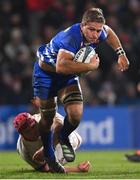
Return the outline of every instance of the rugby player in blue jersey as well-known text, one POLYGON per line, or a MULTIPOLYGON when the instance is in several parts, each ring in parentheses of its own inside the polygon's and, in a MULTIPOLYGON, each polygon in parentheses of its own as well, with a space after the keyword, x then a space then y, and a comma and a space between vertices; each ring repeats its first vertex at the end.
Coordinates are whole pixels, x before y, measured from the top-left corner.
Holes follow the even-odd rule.
POLYGON ((37 61, 35 62, 33 74, 33 81, 34 95, 36 99, 39 103, 39 107, 41 115, 41 120, 39 124, 39 129, 44 148, 44 154, 47 161, 50 169, 54 172, 61 173, 65 173, 64 169, 58 162, 57 164, 52 145, 52 136, 51 127, 56 110, 57 105, 56 101, 58 97, 63 104, 66 114, 63 127, 61 130, 59 139, 63 152, 65 159, 69 162, 74 161, 75 155, 72 147, 69 141, 68 137, 79 125, 83 110, 83 99, 81 90, 77 74, 84 73, 84 72, 93 71, 98 68, 99 64, 99 59, 98 55, 91 57, 90 63, 86 64, 78 62, 73 61, 75 55, 79 49, 86 46, 90 46, 94 48, 102 41, 106 41, 114 50, 118 56, 118 68, 122 71, 128 70, 129 62, 119 40, 117 36, 112 29, 105 24, 105 19, 101 9, 97 8, 91 8, 86 11, 83 16, 81 23, 75 24, 68 28, 63 31, 59 32, 49 43, 40 46, 37 52, 37 61))

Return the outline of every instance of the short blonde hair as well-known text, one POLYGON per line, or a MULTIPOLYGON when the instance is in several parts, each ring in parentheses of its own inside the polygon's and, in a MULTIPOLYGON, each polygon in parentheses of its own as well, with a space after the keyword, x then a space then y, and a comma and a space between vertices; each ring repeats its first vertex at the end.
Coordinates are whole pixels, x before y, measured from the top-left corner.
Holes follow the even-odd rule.
POLYGON ((84 23, 84 24, 88 22, 96 22, 105 24, 105 20, 102 9, 98 8, 91 8, 86 11, 85 12, 83 15, 82 19, 82 23, 84 23))

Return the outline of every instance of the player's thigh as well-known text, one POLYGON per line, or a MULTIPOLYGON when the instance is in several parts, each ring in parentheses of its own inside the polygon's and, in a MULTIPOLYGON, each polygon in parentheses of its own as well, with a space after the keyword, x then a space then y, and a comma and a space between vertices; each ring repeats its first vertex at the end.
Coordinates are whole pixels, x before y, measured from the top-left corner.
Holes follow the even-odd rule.
POLYGON ((39 97, 35 97, 36 101, 38 102, 38 106, 41 108, 43 108, 48 109, 57 107, 56 106, 56 98, 54 97, 47 99, 43 99, 39 97))
POLYGON ((49 109, 55 107, 56 107, 56 92, 52 91, 51 90, 51 85, 50 88, 48 84, 48 87, 42 86, 35 86, 34 89, 34 100, 36 103, 34 104, 36 104, 41 108, 49 109))
POLYGON ((60 90, 59 89, 58 95, 60 100, 63 105, 66 105, 70 103, 78 103, 82 104, 83 102, 83 98, 81 88, 78 84, 71 84, 73 85, 66 86, 60 90))
POLYGON ((78 84, 74 84, 69 86, 68 86, 64 88, 59 91, 59 97, 64 106, 65 109, 70 119, 80 119, 83 111, 83 98, 80 86, 78 84))

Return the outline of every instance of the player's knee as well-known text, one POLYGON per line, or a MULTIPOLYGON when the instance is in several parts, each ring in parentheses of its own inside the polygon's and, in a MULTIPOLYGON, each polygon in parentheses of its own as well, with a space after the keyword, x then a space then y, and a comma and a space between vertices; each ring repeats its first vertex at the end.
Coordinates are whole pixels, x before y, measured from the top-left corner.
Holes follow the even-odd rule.
POLYGON ((69 121, 75 126, 77 126, 79 124, 81 117, 82 113, 83 99, 81 92, 77 91, 75 92, 73 92, 69 94, 67 94, 63 100, 63 103, 67 110, 67 113, 69 121))
POLYGON ((52 108, 40 108, 41 118, 42 124, 46 125, 47 123, 47 126, 51 126, 53 122, 53 119, 56 113, 56 108, 54 107, 52 108))
POLYGON ((69 115, 68 113, 68 118, 72 125, 73 123, 74 126, 78 126, 79 122, 80 124, 81 115, 83 115, 79 112, 75 111, 70 111, 69 115))

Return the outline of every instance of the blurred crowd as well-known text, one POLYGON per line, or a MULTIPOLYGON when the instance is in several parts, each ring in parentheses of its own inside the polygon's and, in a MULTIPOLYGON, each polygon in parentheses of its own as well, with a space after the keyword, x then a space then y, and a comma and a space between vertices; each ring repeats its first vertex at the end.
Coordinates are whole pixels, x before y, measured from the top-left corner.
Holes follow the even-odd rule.
POLYGON ((32 71, 36 56, 36 51, 40 44, 44 43, 48 43, 51 38, 59 31, 77 22, 80 22, 82 14, 87 8, 94 7, 102 8, 106 19, 106 23, 117 33, 122 43, 131 64, 129 70, 126 72, 119 72, 117 65, 117 57, 113 50, 103 42, 96 50, 99 55, 101 62, 99 69, 86 75, 81 77, 80 79, 83 91, 85 104, 90 106, 99 105, 140 105, 140 64, 139 60, 140 54, 140 0, 1 0, 0 3, 0 105, 12 104, 16 105, 21 104, 29 104, 33 96, 32 85, 32 71))

